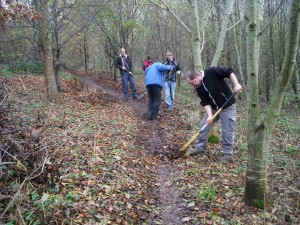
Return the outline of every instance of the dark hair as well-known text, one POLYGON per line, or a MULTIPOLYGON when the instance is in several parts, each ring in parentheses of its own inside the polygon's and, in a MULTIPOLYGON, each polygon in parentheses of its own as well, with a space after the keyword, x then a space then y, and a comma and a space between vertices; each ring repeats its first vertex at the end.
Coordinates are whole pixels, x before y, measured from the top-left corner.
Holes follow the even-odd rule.
POLYGON ((147 60, 151 60, 151 57, 149 56, 147 56, 147 60))
POLYGON ((197 77, 201 75, 201 74, 193 70, 192 71, 188 71, 187 75, 187 79, 192 80, 193 80, 197 77))

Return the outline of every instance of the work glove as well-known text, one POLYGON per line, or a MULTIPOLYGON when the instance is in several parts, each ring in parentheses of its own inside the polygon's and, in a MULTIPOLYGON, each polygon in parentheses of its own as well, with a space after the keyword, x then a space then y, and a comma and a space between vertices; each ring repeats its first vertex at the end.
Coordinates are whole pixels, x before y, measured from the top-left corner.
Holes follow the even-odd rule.
POLYGON ((177 75, 180 75, 181 73, 180 69, 179 71, 176 72, 177 75))

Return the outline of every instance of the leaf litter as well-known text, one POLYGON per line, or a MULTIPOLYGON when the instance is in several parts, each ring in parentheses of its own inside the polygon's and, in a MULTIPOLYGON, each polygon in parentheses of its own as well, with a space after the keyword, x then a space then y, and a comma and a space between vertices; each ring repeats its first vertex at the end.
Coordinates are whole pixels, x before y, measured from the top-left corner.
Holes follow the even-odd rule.
MULTIPOLYGON (((120 82, 116 83, 103 74, 87 74, 75 72, 76 79, 64 81, 64 91, 59 103, 53 104, 48 103, 44 94, 44 80, 40 77, 29 76, 24 79, 18 78, 9 78, 0 97, 7 96, 2 106, 1 129, 2 133, 1 148, 2 162, 12 163, 1 167, 0 194, 1 198, 0 211, 4 211, 14 196, 22 196, 13 202, 13 206, 3 214, 0 222, 17 221, 24 220, 29 223, 54 224, 219 224, 297 224, 299 220, 299 189, 300 185, 299 174, 299 152, 288 154, 280 149, 291 149, 291 145, 299 147, 299 138, 285 135, 285 142, 280 141, 284 127, 277 128, 272 142, 271 161, 269 168, 269 185, 271 202, 267 210, 259 210, 245 205, 242 200, 243 196, 246 164, 245 131, 243 126, 239 127, 236 137, 235 162, 229 165, 220 164, 217 159, 221 152, 221 146, 214 144, 207 144, 211 154, 182 159, 177 151, 190 137, 193 131, 192 125, 187 122, 179 109, 164 115, 160 121, 144 121, 142 115, 147 109, 146 100, 123 102, 120 82), (28 181, 19 192, 20 184, 28 177, 28 181)), ((239 124, 243 123, 245 117, 242 103, 239 112, 239 124)))

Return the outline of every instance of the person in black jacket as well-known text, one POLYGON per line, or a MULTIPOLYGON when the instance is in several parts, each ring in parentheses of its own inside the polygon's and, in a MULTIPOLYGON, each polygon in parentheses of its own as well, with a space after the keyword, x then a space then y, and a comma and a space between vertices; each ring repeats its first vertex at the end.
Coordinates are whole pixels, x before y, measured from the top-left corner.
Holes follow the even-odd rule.
POLYGON ((120 70, 122 84, 124 96, 123 100, 126 101, 128 101, 129 94, 128 89, 128 81, 130 84, 130 88, 132 92, 133 99, 136 100, 137 100, 137 94, 134 76, 133 73, 133 65, 131 60, 129 56, 127 54, 126 56, 125 49, 123 48, 120 49, 120 54, 117 58, 115 62, 115 66, 120 70))
POLYGON ((181 69, 180 65, 175 59, 172 53, 171 52, 167 52, 166 56, 168 57, 164 63, 165 65, 169 65, 173 66, 173 70, 169 71, 165 73, 164 93, 165 98, 166 108, 165 112, 166 111, 172 111, 174 108, 175 99, 176 85, 176 81, 177 75, 180 75, 181 73, 181 69))
POLYGON ((195 87, 197 94, 201 99, 200 103, 204 108, 206 113, 200 124, 200 128, 204 126, 208 121, 209 125, 200 134, 195 146, 195 148, 189 148, 185 154, 186 156, 201 153, 205 153, 205 146, 208 139, 209 131, 217 120, 220 119, 222 124, 222 143, 223 155, 220 159, 221 162, 229 162, 233 161, 234 132, 236 125, 236 101, 233 97, 230 102, 224 107, 218 116, 214 121, 210 121, 213 115, 227 100, 233 94, 225 79, 228 78, 231 82, 234 92, 238 93, 242 91, 242 87, 238 81, 231 67, 211 67, 199 73, 195 71, 189 71, 187 75, 187 82, 195 87))

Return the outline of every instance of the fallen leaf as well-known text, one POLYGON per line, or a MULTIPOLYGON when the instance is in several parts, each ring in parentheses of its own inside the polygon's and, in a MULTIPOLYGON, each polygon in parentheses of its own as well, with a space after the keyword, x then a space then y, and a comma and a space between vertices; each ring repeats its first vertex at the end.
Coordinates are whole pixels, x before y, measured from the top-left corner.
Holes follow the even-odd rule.
POLYGON ((191 220, 191 217, 184 217, 182 220, 182 222, 187 222, 191 220))

